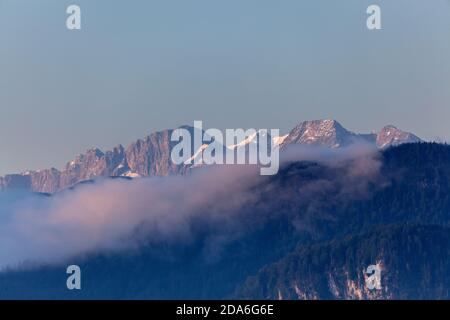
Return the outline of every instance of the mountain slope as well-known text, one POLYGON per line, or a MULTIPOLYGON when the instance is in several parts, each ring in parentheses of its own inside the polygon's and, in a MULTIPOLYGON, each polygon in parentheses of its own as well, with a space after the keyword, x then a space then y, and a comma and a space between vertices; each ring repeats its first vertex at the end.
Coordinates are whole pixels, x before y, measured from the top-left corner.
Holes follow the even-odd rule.
POLYGON ((242 287, 237 290, 236 297, 242 299, 450 299, 450 274, 450 229, 436 226, 400 225, 377 228, 369 233, 346 237, 328 243, 301 247, 278 262, 264 268, 255 276, 248 279, 242 287), (381 289, 369 289, 366 283, 368 276, 366 272, 369 265, 379 265, 381 289))
MULTIPOLYGON (((277 175, 269 177, 259 177, 259 183, 247 192, 253 196, 232 212, 232 224, 214 223, 212 212, 221 208, 208 204, 202 207, 202 212, 189 222, 190 241, 145 244, 132 252, 74 257, 67 262, 80 264, 85 276, 83 291, 71 293, 65 289, 65 265, 55 265, 29 270, 17 270, 0 274, 0 298, 44 298, 199 299, 228 298, 250 276, 255 276, 261 268, 273 268, 272 264, 287 256, 296 249, 307 252, 306 261, 288 263, 290 273, 279 272, 280 283, 274 275, 271 281, 258 280, 257 285, 244 285, 248 289, 239 291, 242 298, 278 298, 278 288, 283 298, 299 298, 289 275, 298 273, 305 282, 298 286, 301 297, 340 298, 372 298, 409 297, 442 299, 447 297, 447 293, 439 289, 437 280, 444 272, 450 274, 446 258, 449 244, 447 228, 450 224, 450 146, 426 143, 400 145, 383 151, 374 159, 381 164, 374 174, 354 171, 369 159, 353 160, 337 165, 327 165, 319 162, 295 162, 283 167, 277 175), (388 271, 406 269, 404 278, 400 275, 389 276, 388 289, 382 296, 370 296, 362 291, 362 279, 351 272, 359 272, 361 265, 370 265, 381 261, 389 267, 388 271), (325 271, 330 271, 339 294, 333 295, 323 277, 325 271), (346 271, 351 282, 347 287, 346 271), (424 294, 419 295, 417 287, 424 294), (309 269, 307 276, 302 273, 309 269), (398 252, 403 248, 404 255, 398 252)), ((230 212, 225 211, 219 216, 230 216, 230 212)), ((230 202, 234 197, 230 195, 225 199, 230 202)), ((191 190, 193 197, 197 190, 191 190)))
POLYGON ((377 134, 376 139, 376 144, 378 148, 385 148, 398 145, 405 143, 412 143, 421 142, 422 140, 413 134, 408 132, 405 132, 400 130, 394 126, 390 125, 383 127, 381 131, 377 134))
POLYGON ((308 121, 302 122, 292 130, 283 142, 283 145, 294 144, 301 144, 326 147, 332 148, 336 148, 349 145, 357 139, 359 136, 345 129, 341 124, 334 120, 315 120, 313 121, 308 121))

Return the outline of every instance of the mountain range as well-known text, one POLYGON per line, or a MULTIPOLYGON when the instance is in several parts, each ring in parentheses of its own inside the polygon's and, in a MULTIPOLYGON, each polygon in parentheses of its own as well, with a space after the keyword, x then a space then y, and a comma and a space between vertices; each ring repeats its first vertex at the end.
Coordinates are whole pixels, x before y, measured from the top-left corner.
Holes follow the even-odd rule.
MULTIPOLYGON (((171 151, 175 143, 169 140, 174 129, 167 129, 149 135, 132 143, 126 147, 119 145, 109 151, 102 151, 98 148, 91 148, 71 161, 61 170, 53 168, 6 175, 0 178, 0 190, 20 189, 43 193, 53 193, 72 186, 81 182, 99 177, 130 177, 165 176, 177 174, 184 174, 189 171, 191 165, 177 165, 172 162, 170 157, 171 151)), ((383 149, 404 143, 417 142, 422 140, 415 135, 401 130, 391 125, 385 126, 378 133, 360 134, 354 133, 346 129, 338 122, 334 120, 315 120, 301 122, 285 136, 271 137, 275 144, 283 148, 293 144, 309 145, 336 148, 344 147, 356 142, 362 141, 383 149)), ((232 148, 241 148, 258 140, 256 135, 227 147, 232 148)), ((200 150, 191 150, 193 154, 201 153, 207 145, 205 143, 200 150)), ((193 133, 195 128, 187 126, 182 127, 193 133)))

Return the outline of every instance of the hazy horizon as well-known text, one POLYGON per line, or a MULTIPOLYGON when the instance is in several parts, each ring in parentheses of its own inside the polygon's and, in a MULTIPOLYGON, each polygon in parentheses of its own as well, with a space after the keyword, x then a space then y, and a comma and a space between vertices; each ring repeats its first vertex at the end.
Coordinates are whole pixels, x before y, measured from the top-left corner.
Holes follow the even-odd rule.
POLYGON ((302 120, 335 119, 352 132, 371 132, 391 123, 426 140, 441 139, 450 142, 450 107, 450 2, 446 0, 426 1, 350 0, 342 3, 320 0, 290 1, 193 1, 127 1, 45 0, 36 1, 0 0, 0 107, 2 118, 0 129, 0 147, 3 151, 0 175, 52 167, 61 168, 76 155, 92 147, 107 150, 118 144, 125 145, 152 132, 203 120, 206 128, 278 128, 285 134, 302 120), (70 31, 65 28, 66 7, 75 3, 82 8, 82 30, 70 31), (376 3, 382 8, 382 31, 369 31, 366 27, 366 7, 376 3))

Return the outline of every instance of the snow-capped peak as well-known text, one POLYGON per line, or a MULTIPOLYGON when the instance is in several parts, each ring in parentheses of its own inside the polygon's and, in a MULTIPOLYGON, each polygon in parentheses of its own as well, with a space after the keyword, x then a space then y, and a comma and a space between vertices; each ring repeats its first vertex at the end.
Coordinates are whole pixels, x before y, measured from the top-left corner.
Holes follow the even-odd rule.
POLYGON ((186 165, 191 165, 189 164, 195 163, 195 159, 196 159, 200 156, 202 156, 203 152, 209 145, 207 144, 203 144, 194 154, 193 156, 188 159, 183 163, 186 165))
POLYGON ((410 143, 423 141, 413 134, 408 132, 403 131, 392 125, 387 125, 381 129, 381 130, 377 135, 376 139, 376 143, 377 147, 383 149, 392 146, 398 145, 404 143, 410 143))
POLYGON ((258 143, 259 137, 268 135, 268 134, 267 130, 261 129, 257 131, 248 136, 244 139, 236 144, 232 144, 227 146, 228 149, 233 150, 237 148, 245 147, 246 146, 251 143, 258 143))
POLYGON ((277 137, 273 137, 273 142, 275 146, 278 146, 282 144, 288 136, 290 134, 286 134, 286 135, 279 136, 277 137))
POLYGON ((335 120, 327 119, 321 120, 305 121, 296 126, 283 141, 283 145, 294 143, 331 147, 334 148, 342 146, 350 143, 350 139, 355 135, 344 128, 335 120))

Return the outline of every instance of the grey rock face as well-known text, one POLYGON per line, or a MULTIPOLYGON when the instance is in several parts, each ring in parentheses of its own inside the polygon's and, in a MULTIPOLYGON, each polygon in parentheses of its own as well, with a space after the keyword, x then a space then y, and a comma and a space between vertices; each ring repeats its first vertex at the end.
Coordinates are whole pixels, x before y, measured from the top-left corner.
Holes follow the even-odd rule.
POLYGON ((51 193, 55 192, 60 189, 60 182, 61 172, 54 168, 43 170, 31 172, 31 189, 35 191, 46 193, 51 193))
POLYGON ((81 181, 103 176, 114 176, 122 174, 127 168, 125 158, 125 154, 123 146, 119 145, 111 151, 103 152, 97 148, 88 150, 86 153, 78 156, 72 161, 68 163, 64 169, 60 174, 60 187, 63 188, 72 185, 81 181))
MULTIPOLYGON (((26 174, 16 174, 0 177, 0 190, 9 189, 22 189, 37 192, 52 193, 74 185, 83 181, 94 179, 98 177, 141 176, 165 176, 173 174, 183 174, 187 172, 188 166, 174 164, 171 160, 171 154, 172 148, 179 142, 171 142, 170 140, 173 129, 153 133, 145 138, 130 144, 126 149, 120 145, 109 151, 104 152, 97 148, 90 149, 84 154, 80 154, 73 160, 66 164, 63 170, 51 169, 27 172, 26 174)), ((189 131, 193 138, 194 128, 184 126, 183 128, 189 131)), ((194 144, 191 140, 191 152, 193 152, 194 144)))
POLYGON ((392 146, 398 145, 404 143, 410 143, 421 142, 422 140, 413 134, 408 132, 405 132, 400 130, 394 126, 388 125, 383 128, 377 135, 376 144, 378 148, 386 148, 392 146))
MULTIPOLYGON (((172 143, 171 138, 174 128, 153 133, 144 139, 140 139, 126 147, 125 156, 126 164, 132 174, 136 174, 140 176, 166 176, 176 174, 183 174, 187 172, 189 165, 180 164, 182 165, 173 163, 171 157, 172 149, 179 143, 176 141, 172 143)), ((196 132, 195 128, 187 126, 179 127, 188 131, 192 137, 190 154, 192 155, 196 152, 194 144, 194 133, 202 135, 204 132, 196 132)))
POLYGON ((308 121, 302 122, 298 125, 289 133, 288 137, 284 140, 283 145, 298 144, 335 148, 346 146, 358 139, 363 139, 360 136, 345 129, 341 124, 334 120, 315 120, 313 121, 308 121))
POLYGON ((404 143, 408 143, 421 142, 422 140, 413 134, 400 130, 392 125, 386 126, 378 133, 360 134, 354 133, 346 129, 338 122, 334 120, 315 120, 302 122, 292 130, 283 142, 282 146, 286 146, 290 144, 299 144, 335 148, 343 147, 359 141, 372 144, 381 149, 386 148, 404 143))
POLYGON ((173 130, 165 130, 163 131, 154 133, 147 137, 143 140, 139 140, 129 146, 126 151, 126 155, 127 163, 131 171, 142 176, 165 176, 171 174, 180 172, 180 167, 172 163, 170 153, 174 144, 170 140, 171 134, 173 130))

